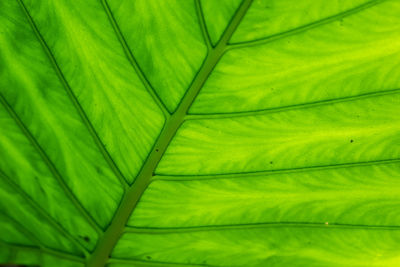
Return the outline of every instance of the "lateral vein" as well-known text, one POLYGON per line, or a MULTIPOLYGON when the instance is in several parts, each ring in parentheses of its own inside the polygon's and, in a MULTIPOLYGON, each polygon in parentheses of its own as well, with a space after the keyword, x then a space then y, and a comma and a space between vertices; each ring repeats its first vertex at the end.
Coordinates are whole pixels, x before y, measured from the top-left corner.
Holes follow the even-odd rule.
POLYGON ((311 166, 294 168, 259 171, 252 172, 234 173, 223 173, 204 175, 168 175, 158 174, 152 178, 152 181, 162 180, 173 181, 193 181, 202 180, 225 179, 229 179, 250 177, 254 177, 266 175, 271 175, 284 173, 307 172, 321 170, 329 169, 348 168, 360 166, 364 166, 386 164, 395 164, 400 162, 400 158, 393 159, 389 159, 379 160, 360 162, 355 162, 339 164, 335 164, 316 166, 311 166))
POLYGON ((219 266, 204 264, 199 264, 179 263, 172 262, 152 261, 134 260, 128 259, 127 259, 114 258, 110 259, 109 263, 113 263, 118 264, 118 263, 125 264, 131 264, 132 266, 139 267, 190 267, 219 267, 219 266))
POLYGON ((0 246, 8 247, 9 248, 13 250, 18 250, 33 251, 41 254, 44 253, 56 256, 64 259, 81 263, 85 263, 85 259, 74 255, 59 251, 45 247, 33 247, 27 246, 13 245, 0 241, 0 246))
POLYGON ((6 214, 3 213, 3 216, 7 217, 11 222, 12 220, 13 225, 17 227, 15 228, 19 228, 19 232, 23 234, 24 236, 25 237, 37 246, 41 248, 45 246, 37 238, 33 233, 15 219, 6 214))
POLYGON ((202 33, 203 38, 209 52, 212 49, 213 45, 208 32, 206 25, 202 7, 201 5, 201 1, 199 0, 195 0, 195 3, 197 15, 202 33))
POLYGON ((0 177, 1 177, 17 192, 28 202, 31 207, 48 221, 60 234, 64 236, 68 239, 76 246, 81 249, 83 254, 87 257, 88 256, 88 252, 71 234, 66 231, 62 225, 61 225, 52 217, 37 203, 23 190, 13 181, 6 175, 0 170, 0 177))
POLYGON ((334 21, 339 20, 345 17, 350 16, 363 10, 367 9, 388 0, 373 0, 368 2, 367 2, 351 9, 345 11, 332 16, 315 21, 310 23, 287 31, 268 36, 260 39, 243 42, 240 42, 229 44, 228 49, 235 49, 247 47, 252 46, 262 45, 268 43, 303 32, 308 30, 334 21))
POLYGON ((39 31, 33 19, 26 8, 22 0, 17 0, 21 7, 38 40, 42 46, 49 60, 66 92, 77 111, 82 120, 84 125, 85 125, 102 155, 109 166, 121 184, 121 185, 125 191, 128 186, 127 181, 111 157, 109 153, 100 139, 97 133, 78 100, 68 83, 63 74, 54 56, 46 42, 39 31))
POLYGON ((337 98, 317 101, 313 102, 303 103, 285 106, 271 108, 251 111, 224 113, 197 114, 190 114, 186 116, 185 120, 210 119, 216 119, 229 118, 240 117, 255 116, 279 112, 296 109, 296 110, 300 110, 316 106, 333 104, 335 103, 355 101, 361 99, 380 96, 400 93, 400 88, 387 90, 371 92, 358 95, 337 98))
POLYGON ((63 190, 74 205, 81 214, 88 222, 97 232, 99 235, 102 231, 99 226, 89 214, 80 202, 72 192, 51 160, 35 138, 19 117, 14 110, 9 104, 0 92, 0 101, 26 137, 39 154, 44 162, 63 190))
POLYGON ((132 227, 126 227, 125 231, 126 233, 145 234, 167 234, 184 233, 206 231, 240 230, 245 229, 272 228, 283 228, 287 227, 298 228, 324 228, 328 229, 337 228, 354 229, 377 230, 400 230, 400 225, 375 225, 353 224, 319 222, 267 222, 263 223, 234 224, 224 225, 208 225, 200 226, 168 228, 132 227))
POLYGON ((168 118, 170 115, 170 113, 165 105, 157 93, 152 86, 142 70, 137 62, 124 37, 120 29, 118 24, 115 19, 108 4, 106 0, 102 0, 102 4, 105 11, 115 32, 122 47, 129 62, 138 76, 143 85, 147 91, 151 96, 153 100, 158 106, 163 113, 165 118, 168 118))

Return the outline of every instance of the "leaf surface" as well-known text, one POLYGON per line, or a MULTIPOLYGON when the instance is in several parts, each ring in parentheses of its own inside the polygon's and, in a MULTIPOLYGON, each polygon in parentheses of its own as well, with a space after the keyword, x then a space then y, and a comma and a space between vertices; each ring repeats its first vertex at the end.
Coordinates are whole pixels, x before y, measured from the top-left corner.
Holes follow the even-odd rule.
POLYGON ((50 1, 17 0, 0 2, 0 263, 48 266, 261 266, 398 266, 400 259, 400 215, 398 211, 400 190, 400 3, 396 0, 317 1, 213 0, 185 1, 128 0, 50 1))

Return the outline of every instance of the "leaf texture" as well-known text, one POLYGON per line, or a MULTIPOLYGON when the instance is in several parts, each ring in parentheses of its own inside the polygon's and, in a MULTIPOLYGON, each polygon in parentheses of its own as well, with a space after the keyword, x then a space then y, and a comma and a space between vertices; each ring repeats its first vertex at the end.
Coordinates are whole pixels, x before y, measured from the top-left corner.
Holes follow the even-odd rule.
POLYGON ((129 0, 51 1, 13 0, 0 2, 0 264, 17 264, 31 266, 93 267, 162 266, 394 266, 400 264, 400 85, 400 2, 396 0, 313 1, 243 0, 203 0, 183 1, 129 0))

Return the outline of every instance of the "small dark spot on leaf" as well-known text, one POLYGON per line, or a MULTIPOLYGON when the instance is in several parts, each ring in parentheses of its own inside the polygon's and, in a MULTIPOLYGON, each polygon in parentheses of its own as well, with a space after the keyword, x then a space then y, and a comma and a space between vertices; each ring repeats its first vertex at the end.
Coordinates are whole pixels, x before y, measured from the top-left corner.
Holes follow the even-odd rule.
POLYGON ((153 258, 150 256, 146 256, 147 259, 150 260, 153 258))
POLYGON ((270 161, 270 164, 273 164, 273 161, 270 161))
POLYGON ((160 151, 158 150, 160 149, 155 149, 156 152, 160 151))
POLYGON ((87 236, 83 236, 79 235, 80 239, 81 238, 86 242, 90 242, 90 238, 87 236))
POLYGON ((350 143, 353 143, 355 141, 352 139, 351 138, 350 143))
POLYGON ((101 175, 103 174, 101 168, 97 166, 96 165, 95 169, 98 174, 101 175))

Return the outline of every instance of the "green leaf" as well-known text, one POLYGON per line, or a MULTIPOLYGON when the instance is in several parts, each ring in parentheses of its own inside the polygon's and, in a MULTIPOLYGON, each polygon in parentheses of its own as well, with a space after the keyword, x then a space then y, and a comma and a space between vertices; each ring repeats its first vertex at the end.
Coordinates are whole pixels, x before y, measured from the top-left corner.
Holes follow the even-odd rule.
POLYGON ((118 0, 58 1, 12 0, 0 3, 0 263, 33 266, 89 267, 164 266, 333 266, 398 266, 400 262, 400 99, 400 2, 396 0, 311 1, 307 0, 186 0, 118 0))

